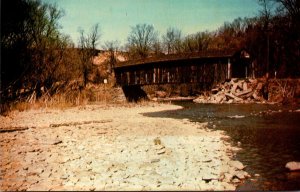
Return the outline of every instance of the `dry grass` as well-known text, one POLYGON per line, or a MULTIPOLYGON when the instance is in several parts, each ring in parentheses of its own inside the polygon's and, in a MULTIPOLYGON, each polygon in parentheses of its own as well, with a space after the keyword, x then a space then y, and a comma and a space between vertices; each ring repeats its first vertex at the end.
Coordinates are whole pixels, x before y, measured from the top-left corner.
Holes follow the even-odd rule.
POLYGON ((269 93, 268 98, 269 101, 277 102, 281 102, 284 103, 293 101, 296 96, 297 98, 297 90, 300 90, 299 87, 299 80, 297 79, 273 79, 269 81, 268 90, 269 93))
POLYGON ((36 98, 36 94, 32 93, 28 98, 21 101, 13 101, 15 102, 1 104, 1 112, 0 114, 4 115, 8 115, 10 111, 15 111, 13 110, 22 111, 33 109, 46 108, 61 109, 65 109, 76 106, 84 106, 88 104, 94 104, 106 106, 112 106, 130 107, 128 108, 139 106, 146 106, 153 105, 153 102, 145 99, 142 99, 137 102, 117 101, 114 100, 118 93, 113 89, 112 85, 108 84, 104 85, 105 84, 88 84, 84 90, 69 90, 62 93, 57 93, 51 96, 47 94, 42 95, 40 98, 36 98))
POLYGON ((11 111, 15 110, 22 111, 31 109, 46 108, 51 108, 64 109, 75 106, 85 105, 91 102, 101 103, 110 102, 112 96, 110 91, 110 87, 105 87, 103 85, 99 86, 89 87, 83 90, 73 90, 67 91, 63 93, 57 93, 51 96, 47 94, 42 95, 39 99, 34 92, 26 99, 25 99, 8 103, 1 103, 1 114, 5 115, 11 111))

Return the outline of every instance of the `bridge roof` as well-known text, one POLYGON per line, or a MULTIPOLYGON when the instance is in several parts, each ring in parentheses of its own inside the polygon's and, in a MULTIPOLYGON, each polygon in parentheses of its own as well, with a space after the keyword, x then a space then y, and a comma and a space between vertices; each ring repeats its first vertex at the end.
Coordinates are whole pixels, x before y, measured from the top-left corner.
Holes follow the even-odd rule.
POLYGON ((119 68, 133 66, 148 64, 152 63, 169 62, 167 61, 186 60, 192 59, 211 58, 229 58, 233 56, 238 51, 234 50, 218 51, 217 51, 213 50, 215 51, 206 51, 190 53, 172 54, 165 55, 159 56, 147 57, 149 58, 141 59, 130 60, 123 62, 119 62, 115 64, 115 68, 119 68))

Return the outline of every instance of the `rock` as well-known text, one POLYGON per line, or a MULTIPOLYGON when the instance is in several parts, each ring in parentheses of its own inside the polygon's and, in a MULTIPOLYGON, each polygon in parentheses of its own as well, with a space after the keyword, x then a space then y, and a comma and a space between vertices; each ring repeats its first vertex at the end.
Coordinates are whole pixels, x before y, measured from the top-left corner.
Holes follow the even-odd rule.
POLYGON ((245 169, 244 168, 244 166, 241 162, 237 161, 230 161, 228 164, 233 167, 239 170, 245 169))
POLYGON ((289 162, 284 166, 291 171, 300 171, 300 162, 296 162, 295 161, 291 162, 289 162))
POLYGON ((263 87, 263 83, 259 82, 257 85, 256 90, 260 91, 263 87))
POLYGON ((215 175, 208 171, 206 171, 200 174, 202 174, 202 180, 206 181, 207 182, 211 181, 212 180, 218 180, 219 179, 217 175, 215 175))
POLYGON ((230 173, 225 173, 224 176, 223 181, 226 182, 230 182, 233 176, 234 175, 228 174, 230 173))
POLYGON ((260 96, 259 98, 258 94, 256 90, 252 95, 253 98, 257 100, 260 100, 260 96))
POLYGON ((50 170, 47 169, 40 174, 38 175, 42 178, 49 178, 51 175, 52 174, 50 170))
POLYGON ((219 89, 217 88, 215 88, 211 90, 212 94, 214 94, 218 93, 219 89))
POLYGON ((156 91, 155 93, 157 97, 164 98, 167 96, 167 92, 163 91, 156 91))
POLYGON ((233 118, 244 118, 246 116, 240 115, 235 115, 233 116, 228 116, 226 117, 233 118))
POLYGON ((69 159, 71 158, 64 156, 62 157, 57 161, 62 164, 67 162, 71 160, 69 159))
POLYGON ((238 83, 234 83, 230 91, 231 93, 235 93, 238 86, 238 83))
MULTIPOLYGON (((234 78, 236 79, 231 79, 231 81, 230 82, 226 82, 219 84, 211 90, 210 95, 202 95, 195 99, 194 102, 199 103, 230 103, 234 102, 243 103, 260 102, 264 102, 266 101, 262 98, 261 93, 264 88, 264 86, 265 82, 259 82, 258 84, 256 79, 252 80, 241 80, 234 78)), ((300 88, 299 90, 299 96, 300 94, 300 88)))
POLYGON ((68 180, 66 180, 74 185, 75 184, 79 181, 79 178, 73 177, 68 177, 68 180))
POLYGON ((60 178, 65 180, 66 179, 70 176, 67 174, 63 174, 60 178))
POLYGON ((165 149, 160 149, 162 150, 158 150, 157 153, 159 155, 164 154, 166 152, 165 149))
POLYGON ((157 150, 161 150, 165 148, 165 146, 161 145, 155 145, 155 149, 157 150))
POLYGON ((238 87, 241 91, 243 88, 243 83, 244 82, 240 81, 238 83, 238 87))
POLYGON ((241 101, 244 100, 230 93, 225 93, 226 96, 237 101, 241 101))
POLYGON ((227 103, 230 103, 228 104, 233 103, 233 99, 229 99, 227 103))
POLYGON ((154 144, 157 145, 161 145, 161 141, 159 137, 158 137, 154 139, 154 144))
POLYGON ((246 82, 244 82, 243 85, 243 91, 244 91, 248 90, 248 86, 246 82))
POLYGON ((85 146, 83 145, 79 145, 77 149, 82 150, 86 149, 85 148, 85 146))
POLYGON ((224 99, 225 95, 221 94, 217 94, 215 97, 216 104, 217 103, 221 103, 224 99))
POLYGON ((39 168, 35 169, 35 172, 39 174, 43 173, 44 171, 44 169, 42 168, 39 168))
POLYGON ((212 159, 208 157, 204 157, 202 160, 202 162, 208 163, 213 161, 212 160, 212 159))
POLYGON ((249 90, 244 90, 238 93, 233 93, 235 96, 239 97, 247 94, 252 92, 252 89, 247 89, 249 90))
POLYGON ((248 174, 243 171, 238 171, 235 175, 236 177, 240 179, 241 180, 246 178, 244 177, 248 174))
POLYGON ((256 84, 257 83, 257 79, 248 79, 251 84, 256 84))
POLYGON ((56 145, 62 143, 62 141, 60 140, 56 140, 54 141, 53 141, 49 144, 56 145))
POLYGON ((160 159, 153 159, 152 158, 151 163, 155 163, 160 161, 160 159))
POLYGON ((237 178, 236 178, 231 181, 234 183, 239 183, 241 181, 237 178))

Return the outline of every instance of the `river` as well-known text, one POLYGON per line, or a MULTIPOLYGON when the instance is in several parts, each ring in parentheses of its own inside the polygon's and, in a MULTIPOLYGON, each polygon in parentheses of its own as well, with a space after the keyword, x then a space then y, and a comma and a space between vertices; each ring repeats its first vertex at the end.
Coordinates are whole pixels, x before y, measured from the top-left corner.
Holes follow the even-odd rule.
POLYGON ((186 118, 195 122, 209 122, 209 128, 224 130, 231 137, 231 141, 234 146, 238 146, 242 148, 236 155, 236 159, 242 162, 246 166, 245 170, 252 175, 252 177, 243 182, 236 190, 300 190, 300 172, 290 172, 285 168, 285 164, 290 161, 300 161, 300 111, 293 107, 278 105, 256 104, 196 104, 192 102, 174 102, 174 104, 181 105, 184 109, 173 112, 169 112, 169 116, 176 118, 186 118), (255 174, 259 174, 259 176, 254 176, 255 174))

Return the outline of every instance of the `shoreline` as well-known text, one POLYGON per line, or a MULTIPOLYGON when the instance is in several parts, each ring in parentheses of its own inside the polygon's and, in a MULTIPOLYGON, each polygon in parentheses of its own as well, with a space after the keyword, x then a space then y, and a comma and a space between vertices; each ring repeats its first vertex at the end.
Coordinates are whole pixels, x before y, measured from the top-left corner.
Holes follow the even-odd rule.
POLYGON ((45 109, 14 112, 7 116, 0 116, 0 125, 1 129, 12 127, 28 127, 26 130, 7 132, 1 132, 1 149, 2 153, 1 170, 2 175, 1 190, 234 190, 238 184, 251 175, 243 171, 244 165, 237 161, 233 161, 234 155, 239 148, 234 147, 227 141, 229 137, 222 131, 216 130, 209 130, 206 123, 193 123, 186 119, 179 119, 169 118, 167 112, 171 113, 182 107, 171 104, 152 103, 145 105, 136 105, 127 107, 90 105, 63 110, 45 109))

